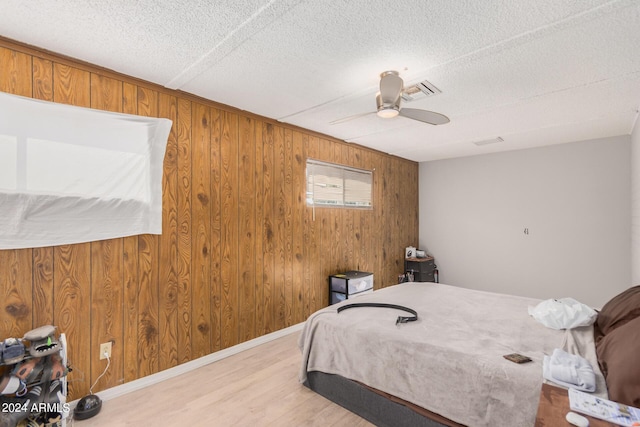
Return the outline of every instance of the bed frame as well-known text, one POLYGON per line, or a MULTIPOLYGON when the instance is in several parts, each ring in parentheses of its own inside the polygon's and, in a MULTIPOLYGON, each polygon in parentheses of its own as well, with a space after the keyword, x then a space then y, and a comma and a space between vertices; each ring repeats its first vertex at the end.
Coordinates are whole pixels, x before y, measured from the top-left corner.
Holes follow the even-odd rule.
POLYGON ((385 393, 375 390, 360 383, 340 376, 314 371, 307 373, 307 381, 303 384, 317 393, 365 419, 379 427, 464 427, 436 414, 385 393))

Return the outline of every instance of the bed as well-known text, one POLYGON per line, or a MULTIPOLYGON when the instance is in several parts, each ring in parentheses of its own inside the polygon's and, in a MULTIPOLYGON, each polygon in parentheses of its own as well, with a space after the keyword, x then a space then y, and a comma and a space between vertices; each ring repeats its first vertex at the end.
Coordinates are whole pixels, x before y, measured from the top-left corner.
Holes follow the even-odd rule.
MULTIPOLYGON (((557 347, 586 358, 596 370, 597 394, 607 398, 607 384, 600 368, 593 325, 564 331, 547 328, 528 315, 528 307, 537 305, 541 300, 480 291, 433 283, 406 283, 379 290, 371 294, 330 306, 311 315, 305 324, 299 340, 303 358, 299 378, 306 386, 380 426, 526 426, 534 424, 542 381, 542 360, 557 347), (387 308, 363 307, 336 312, 339 306, 355 302, 388 303, 410 307, 418 312, 418 321, 396 325, 396 318, 407 313, 387 308), (532 359, 531 363, 517 364, 506 360, 503 356, 512 353, 524 354, 532 359)), ((599 342, 606 334, 596 333, 599 342)), ((632 325, 625 325, 630 330, 640 330, 632 325)), ((636 295, 640 306, 640 286, 636 295)), ((640 322, 640 317, 629 322, 640 322)), ((635 358, 628 363, 636 365, 635 358)), ((630 299, 618 296, 623 301, 630 299)))

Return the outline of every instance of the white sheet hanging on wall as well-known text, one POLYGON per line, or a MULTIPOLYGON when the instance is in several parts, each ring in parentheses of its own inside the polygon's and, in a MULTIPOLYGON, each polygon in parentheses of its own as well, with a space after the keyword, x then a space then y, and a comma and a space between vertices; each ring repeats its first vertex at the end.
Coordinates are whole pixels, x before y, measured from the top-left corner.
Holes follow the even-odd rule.
POLYGON ((163 162, 168 137, 172 124, 170 120, 114 113, 30 99, 0 92, 0 249, 28 248, 86 242, 147 233, 162 234, 162 184, 163 162))

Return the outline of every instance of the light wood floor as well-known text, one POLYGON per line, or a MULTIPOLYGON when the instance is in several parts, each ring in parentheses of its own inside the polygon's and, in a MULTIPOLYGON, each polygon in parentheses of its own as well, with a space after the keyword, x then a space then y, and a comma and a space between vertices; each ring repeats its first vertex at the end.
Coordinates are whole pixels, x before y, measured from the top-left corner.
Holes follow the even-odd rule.
POLYGON ((299 331, 182 375, 114 399, 103 402, 102 410, 96 417, 86 420, 69 422, 74 427, 161 426, 252 426, 336 426, 363 427, 372 425, 363 419, 311 391, 299 383, 297 378, 301 362, 301 354, 297 347, 299 331))

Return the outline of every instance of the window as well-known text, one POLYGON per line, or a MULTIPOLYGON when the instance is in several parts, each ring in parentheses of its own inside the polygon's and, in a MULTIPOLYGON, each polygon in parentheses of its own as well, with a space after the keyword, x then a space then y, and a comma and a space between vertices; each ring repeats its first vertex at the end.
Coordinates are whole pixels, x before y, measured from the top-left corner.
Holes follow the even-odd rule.
POLYGON ((41 101, 0 93, 0 250, 77 243, 147 233, 160 234, 162 230, 162 174, 164 154, 171 125, 171 120, 120 114, 41 101))
POLYGON ((372 208, 372 172, 340 165, 307 159, 307 206, 324 206, 358 208, 372 208))

